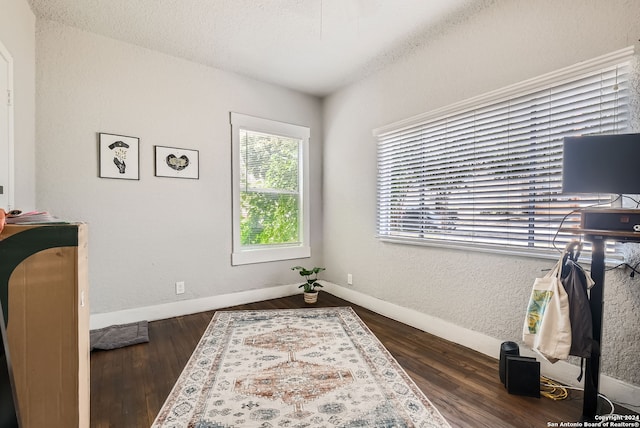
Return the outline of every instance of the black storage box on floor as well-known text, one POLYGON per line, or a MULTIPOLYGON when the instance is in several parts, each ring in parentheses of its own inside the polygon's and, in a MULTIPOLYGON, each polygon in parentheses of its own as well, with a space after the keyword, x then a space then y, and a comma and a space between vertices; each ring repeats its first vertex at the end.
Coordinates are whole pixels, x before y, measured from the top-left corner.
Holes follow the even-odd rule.
POLYGON ((540 364, 535 358, 510 355, 506 356, 506 385, 507 391, 511 394, 540 398, 540 364))

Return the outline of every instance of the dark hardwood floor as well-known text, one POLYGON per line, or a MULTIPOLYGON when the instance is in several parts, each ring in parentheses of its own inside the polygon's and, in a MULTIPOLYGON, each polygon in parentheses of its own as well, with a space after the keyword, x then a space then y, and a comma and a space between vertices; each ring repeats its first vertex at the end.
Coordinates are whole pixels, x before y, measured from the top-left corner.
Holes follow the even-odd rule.
MULTIPOLYGON (((547 427, 549 422, 574 422, 579 420, 582 412, 582 392, 570 391, 569 399, 557 401, 510 395, 499 380, 497 360, 382 316, 329 294, 321 293, 317 306, 351 306, 453 427, 547 427)), ((215 312, 210 311, 148 323, 150 342, 108 351, 94 351, 91 355, 91 428, 126 428, 149 427, 152 423, 215 312)), ((306 308, 301 294, 289 297, 222 309, 227 310, 306 308)), ((627 409, 615 409, 619 413, 628 413, 627 409)))

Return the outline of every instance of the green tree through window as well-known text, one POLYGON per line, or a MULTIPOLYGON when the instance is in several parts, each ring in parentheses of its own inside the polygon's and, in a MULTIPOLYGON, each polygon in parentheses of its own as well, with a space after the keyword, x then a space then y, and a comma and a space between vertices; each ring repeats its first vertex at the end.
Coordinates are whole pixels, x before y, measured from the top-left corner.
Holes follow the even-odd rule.
POLYGON ((299 179, 300 148, 301 140, 297 139, 240 129, 240 149, 241 163, 240 178, 241 182, 240 199, 240 222, 241 246, 290 244, 300 242, 299 221, 300 202, 299 179))

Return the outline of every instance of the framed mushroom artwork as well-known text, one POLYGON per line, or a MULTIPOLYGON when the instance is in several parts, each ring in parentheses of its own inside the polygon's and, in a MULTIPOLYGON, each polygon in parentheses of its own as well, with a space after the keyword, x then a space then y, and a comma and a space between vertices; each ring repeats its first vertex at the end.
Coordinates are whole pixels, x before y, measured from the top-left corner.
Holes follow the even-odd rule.
POLYGON ((196 179, 199 179, 199 152, 195 150, 161 146, 155 146, 155 176, 160 177, 166 177, 196 179))
POLYGON ((139 180, 139 138, 113 134, 103 133, 99 133, 99 177, 104 178, 139 180))

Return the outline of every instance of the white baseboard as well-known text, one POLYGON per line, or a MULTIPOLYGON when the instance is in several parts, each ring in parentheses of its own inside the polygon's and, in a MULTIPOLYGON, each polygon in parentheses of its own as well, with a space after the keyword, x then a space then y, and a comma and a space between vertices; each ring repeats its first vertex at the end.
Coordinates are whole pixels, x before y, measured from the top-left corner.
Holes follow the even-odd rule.
MULTIPOLYGON (((418 311, 399 306, 341 286, 323 281, 324 290, 336 296, 390 318, 492 357, 499 359, 501 340, 454 324, 418 311)), ((614 402, 625 403, 624 406, 636 412, 640 411, 638 400, 640 396, 640 387, 619 380, 605 375, 600 375, 599 391, 614 402)), ((581 387, 576 379, 579 374, 580 369, 575 365, 562 361, 552 364, 541 358, 531 350, 521 348, 521 355, 537 357, 541 362, 541 373, 545 376, 567 385, 575 387, 581 387)), ((519 341, 511 338, 509 340, 519 341)))
POLYGON ((265 288, 203 298, 179 301, 163 304, 130 309, 106 313, 90 314, 90 329, 97 329, 113 325, 124 324, 141 321, 150 321, 164 319, 238 305, 289 296, 300 292, 297 284, 265 288))

